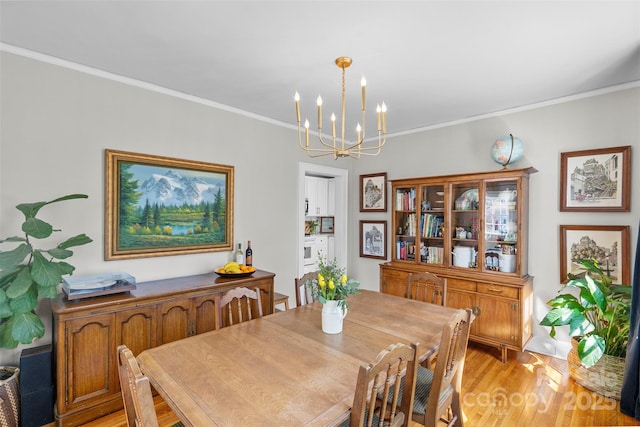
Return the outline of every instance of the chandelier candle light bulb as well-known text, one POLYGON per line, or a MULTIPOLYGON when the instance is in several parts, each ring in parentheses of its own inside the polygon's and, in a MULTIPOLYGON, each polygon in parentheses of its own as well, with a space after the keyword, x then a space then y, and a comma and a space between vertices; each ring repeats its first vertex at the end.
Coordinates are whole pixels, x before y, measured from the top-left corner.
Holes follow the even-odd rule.
POLYGON ((361 82, 361 103, 362 119, 356 128, 356 141, 350 144, 345 138, 345 112, 346 108, 345 87, 345 70, 352 64, 352 59, 348 57, 340 57, 335 60, 336 65, 342 70, 342 81, 341 102, 342 106, 341 117, 341 133, 340 144, 337 143, 335 124, 336 116, 332 112, 331 119, 332 136, 333 144, 324 141, 322 131, 322 98, 319 94, 316 100, 317 107, 319 148, 311 148, 309 144, 309 127, 308 120, 305 120, 305 145, 302 144, 302 131, 300 115, 300 94, 296 91, 294 96, 296 112, 296 118, 298 125, 298 138, 299 146, 311 157, 316 157, 328 155, 333 155, 335 159, 342 157, 360 158, 361 155, 377 155, 386 141, 386 106, 384 102, 376 105, 377 123, 377 143, 365 146, 366 114, 366 78, 362 75, 361 82))

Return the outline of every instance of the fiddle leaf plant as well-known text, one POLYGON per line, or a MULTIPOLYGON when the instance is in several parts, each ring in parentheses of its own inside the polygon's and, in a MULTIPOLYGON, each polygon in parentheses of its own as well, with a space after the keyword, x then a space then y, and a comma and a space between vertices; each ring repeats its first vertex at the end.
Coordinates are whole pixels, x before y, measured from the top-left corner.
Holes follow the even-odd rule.
POLYGON ((44 239, 61 230, 54 229, 52 225, 36 217, 41 208, 47 205, 71 199, 88 198, 83 194, 71 194, 46 202, 25 203, 15 206, 26 217, 21 227, 25 237, 15 236, 0 240, 0 244, 11 243, 18 244, 12 250, 0 251, 0 348, 15 348, 19 343, 28 344, 44 335, 44 324, 35 312, 40 297, 45 298, 54 298, 58 293, 58 286, 62 280, 62 276, 72 274, 75 267, 62 260, 69 258, 74 254, 69 248, 90 243, 93 240, 83 233, 67 239, 50 249, 37 249, 32 244, 32 239, 44 239))
POLYGON ((560 291, 576 287, 578 295, 567 293, 560 294, 547 303, 553 309, 541 320, 540 325, 551 327, 550 336, 555 338, 557 326, 568 326, 570 336, 574 339, 578 339, 577 353, 582 364, 588 368, 592 366, 605 354, 618 357, 625 357, 630 328, 631 293, 632 287, 624 285, 614 285, 611 280, 600 268, 596 260, 579 260, 586 270, 584 275, 578 276, 572 274, 568 274, 569 281, 560 291))

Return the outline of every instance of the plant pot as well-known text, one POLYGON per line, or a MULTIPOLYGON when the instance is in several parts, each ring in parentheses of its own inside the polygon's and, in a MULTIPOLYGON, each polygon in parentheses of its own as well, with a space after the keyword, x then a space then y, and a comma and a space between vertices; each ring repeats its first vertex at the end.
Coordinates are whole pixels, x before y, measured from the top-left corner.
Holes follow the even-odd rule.
POLYGON ((337 305, 339 301, 335 300, 330 300, 323 303, 322 314, 322 329, 324 333, 331 334, 337 334, 342 332, 343 326, 343 320, 347 313, 346 307, 337 305))
POLYGON ((568 365, 570 376, 580 385, 590 390, 609 398, 619 400, 622 386, 625 363, 625 358, 612 356, 605 354, 596 364, 587 369, 580 361, 577 350, 578 340, 571 339, 572 348, 568 355, 568 365))
POLYGON ((19 372, 19 368, 7 366, 0 366, 0 426, 5 427, 18 427, 20 418, 19 385, 18 380, 19 372))

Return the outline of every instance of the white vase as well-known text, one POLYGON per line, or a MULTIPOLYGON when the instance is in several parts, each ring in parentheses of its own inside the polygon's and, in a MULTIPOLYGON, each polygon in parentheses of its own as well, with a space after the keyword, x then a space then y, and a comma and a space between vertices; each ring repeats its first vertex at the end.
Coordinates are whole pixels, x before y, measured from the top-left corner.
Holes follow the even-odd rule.
POLYGON ((349 310, 344 306, 338 306, 338 300, 330 300, 323 303, 322 316, 322 329, 324 333, 331 334, 337 334, 342 332, 343 326, 343 320, 349 310))

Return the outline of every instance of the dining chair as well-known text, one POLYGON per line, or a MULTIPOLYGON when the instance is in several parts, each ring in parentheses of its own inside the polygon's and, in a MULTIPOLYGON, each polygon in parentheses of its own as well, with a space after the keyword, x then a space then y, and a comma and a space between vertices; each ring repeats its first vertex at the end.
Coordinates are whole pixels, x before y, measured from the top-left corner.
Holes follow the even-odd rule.
POLYGON ((316 279, 318 272, 310 272, 305 274, 299 278, 295 278, 295 285, 296 305, 297 307, 311 303, 315 301, 312 293, 310 288, 306 287, 306 282, 310 280, 316 279))
POLYGON ((413 343, 409 345, 399 343, 391 345, 386 349, 380 352, 373 362, 360 366, 357 379, 355 393, 351 411, 350 418, 342 423, 339 427, 372 426, 382 425, 380 419, 385 426, 408 426, 412 405, 412 400, 415 389, 413 385, 416 377, 418 345, 413 343), (400 400, 400 392, 403 387, 404 396, 411 396, 406 400, 400 400))
POLYGON ((289 296, 287 295, 276 292, 274 292, 274 307, 280 304, 284 304, 284 309, 285 311, 289 309, 289 296))
MULTIPOLYGON (((468 344, 469 328, 471 321, 471 309, 461 310, 454 314, 444 326, 439 347, 439 354, 434 371, 419 365, 417 371, 413 401, 412 420, 427 427, 436 427, 442 421, 448 426, 463 427, 463 420, 460 399, 464 361, 468 344)), ((404 387, 399 394, 401 400, 405 389, 404 387)))
POLYGON ((446 288, 447 286, 446 279, 429 272, 418 272, 416 273, 409 273, 407 281, 406 293, 405 294, 407 298, 445 306, 446 288))
MULTIPOLYGON (((127 424, 130 427, 159 427, 157 416, 155 412, 154 403, 151 388, 148 378, 142 374, 136 359, 130 349, 125 345, 121 345, 117 347, 118 365, 118 370, 127 424)), ((184 427, 182 423, 178 422, 171 427, 184 427)))
POLYGON ((252 290, 245 287, 237 287, 226 292, 218 298, 217 304, 218 310, 218 326, 219 328, 236 324, 250 320, 263 316, 260 289, 252 290))

